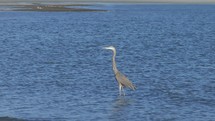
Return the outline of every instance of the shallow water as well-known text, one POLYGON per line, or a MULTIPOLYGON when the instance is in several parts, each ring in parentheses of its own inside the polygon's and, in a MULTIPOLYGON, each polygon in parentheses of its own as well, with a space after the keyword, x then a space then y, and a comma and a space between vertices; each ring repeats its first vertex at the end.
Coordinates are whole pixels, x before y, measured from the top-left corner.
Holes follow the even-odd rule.
POLYGON ((215 119, 215 26, 215 5, 126 5, 107 4, 101 7, 110 11, 107 12, 28 12, 0 12, 0 91, 0 117, 9 117, 31 121, 88 120, 134 120, 145 121, 158 120, 194 121, 202 120, 207 121, 215 119), (132 91, 126 88, 126 96, 122 97, 118 96, 118 87, 113 74, 111 64, 111 52, 101 48, 108 45, 114 45, 117 49, 117 67, 123 73, 136 85, 137 91, 132 91))

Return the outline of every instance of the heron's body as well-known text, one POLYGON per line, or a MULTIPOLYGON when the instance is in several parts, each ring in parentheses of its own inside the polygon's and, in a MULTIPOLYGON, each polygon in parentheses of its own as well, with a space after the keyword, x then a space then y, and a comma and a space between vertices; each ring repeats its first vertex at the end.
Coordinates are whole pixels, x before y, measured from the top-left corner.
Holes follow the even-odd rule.
POLYGON ((115 62, 116 53, 116 49, 112 46, 108 47, 105 47, 105 49, 109 49, 113 51, 112 64, 113 69, 115 77, 117 81, 117 83, 118 81, 120 96, 123 90, 124 96, 125 94, 123 88, 123 87, 127 87, 133 90, 135 90, 135 86, 133 85, 131 81, 129 81, 129 80, 126 76, 119 72, 116 66, 116 60, 115 62))

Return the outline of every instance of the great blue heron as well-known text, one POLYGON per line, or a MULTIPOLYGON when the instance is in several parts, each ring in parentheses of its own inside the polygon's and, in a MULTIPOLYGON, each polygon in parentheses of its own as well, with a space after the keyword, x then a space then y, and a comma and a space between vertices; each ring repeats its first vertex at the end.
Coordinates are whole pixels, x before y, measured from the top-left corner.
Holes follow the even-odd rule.
POLYGON ((123 87, 127 87, 133 90, 135 90, 136 87, 133 85, 131 81, 129 81, 129 80, 126 76, 119 72, 116 66, 116 62, 115 59, 116 55, 116 51, 115 47, 111 46, 107 47, 102 48, 104 49, 108 49, 113 51, 112 61, 112 65, 115 77, 118 83, 119 87, 119 92, 121 96, 123 90, 123 92, 124 96, 125 94, 125 93, 123 89, 123 87))

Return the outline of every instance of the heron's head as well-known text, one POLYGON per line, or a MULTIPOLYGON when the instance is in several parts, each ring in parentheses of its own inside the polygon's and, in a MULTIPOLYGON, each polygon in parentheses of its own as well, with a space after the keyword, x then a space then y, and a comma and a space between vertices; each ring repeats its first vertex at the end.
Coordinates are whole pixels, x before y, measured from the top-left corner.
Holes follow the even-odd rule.
POLYGON ((115 47, 113 46, 109 46, 107 47, 103 47, 103 49, 108 49, 109 50, 116 51, 115 47))

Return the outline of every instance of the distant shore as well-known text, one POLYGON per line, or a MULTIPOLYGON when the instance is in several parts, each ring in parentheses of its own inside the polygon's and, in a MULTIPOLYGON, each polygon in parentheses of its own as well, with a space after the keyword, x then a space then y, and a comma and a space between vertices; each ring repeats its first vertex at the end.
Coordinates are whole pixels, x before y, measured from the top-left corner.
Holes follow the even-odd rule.
POLYGON ((0 3, 0 11, 30 11, 49 12, 85 12, 102 11, 106 11, 108 10, 99 9, 95 9, 93 6, 96 4, 114 3, 125 4, 215 4, 215 0, 214 2, 211 0, 207 0, 203 2, 191 2, 196 0, 190 0, 184 1, 186 0, 178 1, 157 0, 149 2, 142 0, 136 0, 132 1, 126 0, 118 0, 120 1, 112 0, 103 0, 99 2, 97 2, 94 0, 88 0, 90 1, 84 0, 77 1, 73 0, 69 1, 70 0, 61 0, 63 1, 55 0, 1 0, 0 3))
POLYGON ((0 4, 0 11, 33 11, 50 12, 79 12, 102 11, 107 11, 105 10, 96 9, 92 9, 89 7, 94 5, 93 4, 89 4, 79 3, 70 4, 48 3, 32 3, 29 2, 25 3, 8 3, 0 4))
POLYGON ((12 4, 27 3, 73 3, 71 4, 76 3, 93 3, 91 4, 98 3, 168 3, 183 4, 187 4, 185 3, 191 4, 189 3, 198 4, 215 4, 215 0, 0 0, 0 5, 3 4, 14 3, 12 4))

